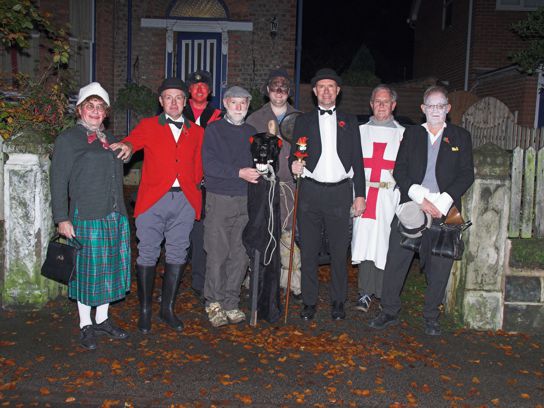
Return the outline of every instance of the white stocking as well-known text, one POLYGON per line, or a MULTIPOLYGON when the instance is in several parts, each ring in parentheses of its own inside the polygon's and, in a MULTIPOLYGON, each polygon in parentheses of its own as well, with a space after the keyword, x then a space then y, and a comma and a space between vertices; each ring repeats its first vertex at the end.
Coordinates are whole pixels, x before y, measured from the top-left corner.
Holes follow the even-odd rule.
POLYGON ((88 325, 92 325, 91 314, 91 306, 85 305, 78 301, 77 303, 79 315, 80 323, 80 328, 82 328, 88 325))
POLYGON ((109 303, 108 303, 97 306, 96 311, 95 320, 98 325, 108 319, 108 313, 109 303))

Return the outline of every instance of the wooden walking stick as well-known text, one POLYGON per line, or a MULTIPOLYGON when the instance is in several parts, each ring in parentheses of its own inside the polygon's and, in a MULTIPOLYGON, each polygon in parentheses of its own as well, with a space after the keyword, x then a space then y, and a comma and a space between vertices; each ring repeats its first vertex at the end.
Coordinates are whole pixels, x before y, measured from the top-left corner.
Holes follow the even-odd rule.
MULTIPOLYGON (((292 220, 291 234, 290 251, 288 273, 288 279, 285 297, 286 297, 285 303, 284 322, 285 325, 287 323, 289 304, 291 281, 293 263, 295 239, 297 212, 298 201, 300 181, 300 176, 296 175, 296 185, 294 197, 294 204, 292 220)), ((306 152, 307 146, 307 137, 301 137, 296 141, 297 149, 294 154, 297 158, 298 162, 302 162, 308 155, 306 152)))

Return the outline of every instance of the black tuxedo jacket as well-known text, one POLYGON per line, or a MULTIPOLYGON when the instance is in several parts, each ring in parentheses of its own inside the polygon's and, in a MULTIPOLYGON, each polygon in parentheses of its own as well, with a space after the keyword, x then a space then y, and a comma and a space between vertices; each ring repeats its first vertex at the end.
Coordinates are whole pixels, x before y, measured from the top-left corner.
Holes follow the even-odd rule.
MULTIPOLYGON (((441 193, 446 191, 452 198, 457 208, 461 211, 461 197, 472 184, 474 180, 474 169, 471 136, 467 130, 448 123, 442 134, 441 140, 437 140, 440 144, 435 171, 437 182, 441 193)), ((406 128, 396 159, 393 175, 401 193, 401 203, 411 200, 408 196, 408 190, 414 184, 421 184, 425 176, 427 164, 427 154, 429 139, 426 129, 419 125, 406 128)))
MULTIPOLYGON (((337 123, 337 152, 346 172, 353 168, 353 184, 356 197, 365 197, 366 192, 365 187, 365 182, 360 135, 357 121, 355 116, 336 111, 337 123)), ((318 162, 322 152, 321 138, 319 126, 319 113, 317 109, 299 116, 296 121, 293 133, 293 143, 291 143, 291 153, 289 161, 290 166, 296 158, 294 155, 297 149, 296 143, 299 138, 304 136, 308 138, 307 143, 307 147, 306 168, 310 171, 314 170, 318 162)))

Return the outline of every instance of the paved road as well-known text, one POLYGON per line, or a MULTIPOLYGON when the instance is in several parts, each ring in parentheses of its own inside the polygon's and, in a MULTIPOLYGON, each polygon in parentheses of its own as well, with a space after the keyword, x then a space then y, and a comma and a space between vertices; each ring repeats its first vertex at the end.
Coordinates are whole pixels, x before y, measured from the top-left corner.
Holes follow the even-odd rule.
MULTIPOLYGON (((382 332, 369 331, 366 324, 377 308, 365 314, 348 307, 348 319, 340 322, 331 321, 327 305, 327 285, 323 284, 318 314, 313 322, 307 323, 298 319, 299 305, 293 303, 288 325, 259 322, 257 329, 245 324, 213 329, 206 320, 202 307, 188 289, 189 284, 187 276, 176 308, 187 326, 182 334, 174 333, 155 319, 152 334, 146 336, 136 332, 137 306, 135 288, 125 301, 112 306, 113 318, 131 333, 129 340, 119 341, 101 337, 97 351, 88 352, 78 346, 77 310, 74 303, 65 299, 58 299, 39 312, 0 312, 0 407, 59 406, 178 407, 241 406, 272 407, 310 406, 387 407, 544 407, 544 337, 473 331, 458 329, 449 320, 445 335, 439 338, 425 337, 417 310, 421 305, 421 294, 416 289, 408 290, 409 305, 403 315, 403 324, 382 332)), ((408 284, 417 287, 423 278, 416 272, 411 272, 408 284)), ((349 286, 355 287, 355 274, 353 269, 349 286)))

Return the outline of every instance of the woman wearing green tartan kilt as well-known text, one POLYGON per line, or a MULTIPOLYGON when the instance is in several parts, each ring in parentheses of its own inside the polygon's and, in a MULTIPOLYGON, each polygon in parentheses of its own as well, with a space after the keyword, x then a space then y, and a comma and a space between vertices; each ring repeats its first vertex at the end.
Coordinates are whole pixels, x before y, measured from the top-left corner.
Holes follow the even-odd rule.
POLYGON ((51 167, 51 189, 53 217, 60 234, 70 239, 75 238, 84 246, 78 253, 76 263, 76 277, 68 285, 68 296, 77 301, 80 324, 80 345, 89 350, 96 349, 96 334, 105 334, 117 339, 126 339, 128 335, 126 331, 116 326, 107 315, 110 303, 124 298, 130 287, 130 234, 123 194, 123 162, 109 146, 116 141, 110 134, 104 132, 103 122, 108 113, 110 104, 108 93, 98 83, 94 82, 80 89, 76 107, 77 125, 63 132, 56 138, 51 167), (97 307, 94 322, 91 318, 91 307, 97 307))

